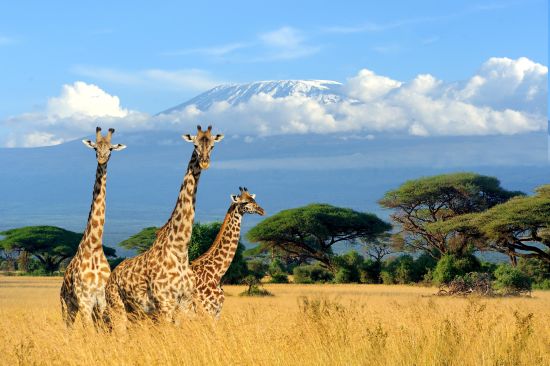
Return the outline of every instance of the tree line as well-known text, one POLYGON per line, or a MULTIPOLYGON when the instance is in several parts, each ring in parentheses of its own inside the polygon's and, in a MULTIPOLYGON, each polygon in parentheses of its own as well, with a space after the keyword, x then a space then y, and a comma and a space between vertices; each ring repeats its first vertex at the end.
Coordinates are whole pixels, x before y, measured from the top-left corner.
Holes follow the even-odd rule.
MULTIPOLYGON (((533 195, 504 189, 497 178, 471 173, 453 173, 421 178, 408 181, 385 194, 378 203, 390 212, 390 223, 373 214, 319 203, 282 211, 262 221, 247 233, 247 240, 257 246, 246 250, 242 242, 230 269, 223 280, 227 283, 238 283, 248 276, 260 278, 267 276, 272 282, 287 282, 292 275, 294 282, 410 283, 415 282, 443 283, 472 272, 488 273, 495 278, 501 275, 527 279, 539 287, 550 287, 550 185, 539 186, 533 195), (509 257, 509 263, 499 265, 481 261, 477 253, 498 252, 509 257), (356 250, 343 254, 344 249, 351 247, 356 250)), ((9 230, 2 233, 0 268, 48 272, 59 270, 75 252, 82 235, 59 228, 40 226, 9 230)), ((195 223, 189 253, 191 261, 207 250, 213 241, 220 227, 220 223, 201 224, 195 223)), ((149 227, 122 242, 118 246, 140 252, 145 250, 153 243, 157 228, 149 227)), ((121 260, 115 257, 114 248, 104 247, 114 266, 121 260)))

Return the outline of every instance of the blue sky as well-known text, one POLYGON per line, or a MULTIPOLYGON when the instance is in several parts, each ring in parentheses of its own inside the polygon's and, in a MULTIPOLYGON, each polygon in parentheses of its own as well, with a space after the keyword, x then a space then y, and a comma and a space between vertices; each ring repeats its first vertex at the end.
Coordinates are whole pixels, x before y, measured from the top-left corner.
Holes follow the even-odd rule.
POLYGON ((158 2, 153 3, 119 2, 29 1, 3 2, 0 6, 0 119, 43 108, 49 98, 58 95, 62 86, 80 80, 97 85, 110 94, 118 96, 126 108, 154 113, 180 103, 219 82, 240 82, 276 79, 327 79, 344 81, 364 67, 397 80, 409 80, 422 73, 428 73, 447 81, 468 79, 489 57, 527 58, 547 66, 548 48, 548 9, 546 1, 528 0, 524 1, 414 1, 390 1, 386 2, 342 1, 321 3, 317 1, 237 2, 158 2), (143 84, 135 81, 152 71, 157 72, 143 84))

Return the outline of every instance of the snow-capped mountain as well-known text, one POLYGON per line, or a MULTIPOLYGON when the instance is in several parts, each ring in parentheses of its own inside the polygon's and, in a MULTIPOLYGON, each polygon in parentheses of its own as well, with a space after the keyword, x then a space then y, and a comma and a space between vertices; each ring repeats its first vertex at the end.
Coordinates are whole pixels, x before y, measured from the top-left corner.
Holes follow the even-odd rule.
POLYGON ((160 113, 169 113, 183 109, 187 106, 194 105, 201 110, 207 110, 213 103, 224 101, 232 105, 236 105, 249 100, 255 95, 262 93, 269 95, 275 98, 280 98, 290 96, 305 96, 316 100, 324 104, 336 103, 347 98, 342 91, 342 84, 336 81, 324 80, 280 80, 278 81, 261 81, 243 84, 236 84, 220 85, 197 96, 186 102, 164 111, 160 113))

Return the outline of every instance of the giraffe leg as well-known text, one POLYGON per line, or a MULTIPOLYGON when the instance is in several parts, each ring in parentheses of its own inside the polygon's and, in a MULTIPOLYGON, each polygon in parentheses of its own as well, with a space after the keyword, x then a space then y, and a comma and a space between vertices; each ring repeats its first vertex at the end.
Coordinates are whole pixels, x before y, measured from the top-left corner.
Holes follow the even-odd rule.
POLYGON ((62 316, 63 320, 68 328, 72 327, 74 323, 76 316, 78 312, 78 307, 72 297, 63 292, 60 298, 61 302, 62 316))
POLYGON ((105 321, 106 301, 104 292, 101 292, 97 297, 95 307, 94 305, 92 316, 94 324, 98 330, 104 328, 105 326, 105 321))
POLYGON ((219 320, 221 313, 221 312, 225 298, 223 289, 219 288, 218 287, 218 291, 215 294, 215 301, 214 319, 219 320))
POLYGON ((105 289, 106 310, 103 313, 105 323, 110 330, 119 333, 123 333, 126 331, 127 323, 128 318, 127 318, 125 306, 119 291, 118 287, 114 284, 108 284, 105 289))
POLYGON ((90 298, 86 298, 84 299, 80 299, 79 302, 79 312, 84 328, 87 328, 93 325, 95 326, 93 316, 95 301, 92 301, 94 300, 90 298))

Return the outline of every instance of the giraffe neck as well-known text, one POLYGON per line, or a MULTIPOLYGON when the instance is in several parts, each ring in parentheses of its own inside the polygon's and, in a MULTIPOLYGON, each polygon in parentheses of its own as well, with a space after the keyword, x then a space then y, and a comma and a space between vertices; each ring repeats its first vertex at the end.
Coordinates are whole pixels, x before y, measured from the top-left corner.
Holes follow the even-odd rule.
POLYGON ((225 217, 219 232, 210 249, 206 252, 204 256, 208 256, 215 264, 214 273, 214 279, 219 282, 228 269, 235 255, 239 243, 241 227, 242 215, 239 211, 236 205, 232 205, 229 209, 225 217))
POLYGON ((107 163, 101 164, 98 163, 96 171, 96 177, 93 192, 93 197, 86 228, 80 246, 83 249, 91 249, 93 250, 102 248, 102 240, 105 217, 105 208, 107 167, 107 163))
POLYGON ((160 230, 158 244, 168 247, 175 248, 178 254, 185 260, 187 260, 187 251, 191 236, 191 231, 195 213, 195 208, 196 194, 201 171, 199 164, 199 159, 197 153, 193 151, 178 197, 176 204, 171 216, 165 225, 160 230))

